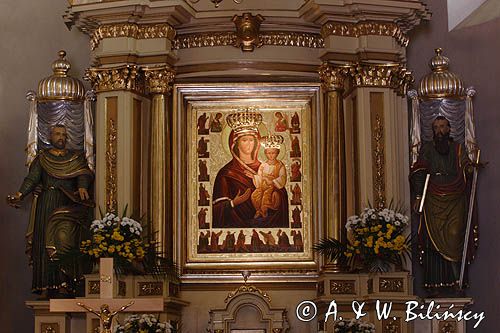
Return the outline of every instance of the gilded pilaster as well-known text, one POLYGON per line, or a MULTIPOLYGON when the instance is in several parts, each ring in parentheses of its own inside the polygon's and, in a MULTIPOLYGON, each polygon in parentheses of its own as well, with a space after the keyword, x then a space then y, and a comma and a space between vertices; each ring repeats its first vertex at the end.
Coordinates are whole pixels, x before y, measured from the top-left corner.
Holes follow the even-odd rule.
MULTIPOLYGON (((344 84, 349 72, 349 66, 336 66, 325 63, 320 66, 319 72, 323 88, 326 93, 326 104, 324 110, 324 126, 325 140, 323 144, 325 156, 326 155, 324 169, 326 174, 324 186, 325 192, 325 236, 334 238, 342 242, 346 241, 345 225, 347 217, 346 212, 347 208, 346 203, 346 175, 345 152, 345 136, 344 121, 343 98, 344 84)), ((341 267, 336 264, 325 268, 340 271, 341 267)))
POLYGON ((370 202, 374 207, 381 208, 386 206, 389 201, 393 200, 398 203, 405 204, 407 188, 403 182, 406 177, 401 170, 405 170, 406 161, 400 158, 405 152, 407 148, 406 144, 396 144, 400 142, 407 142, 406 107, 402 97, 406 92, 408 86, 413 80, 412 74, 401 63, 383 63, 379 64, 367 63, 357 63, 351 67, 349 72, 352 82, 351 94, 355 97, 359 112, 357 125, 361 130, 358 140, 360 148, 359 156, 361 193, 360 198, 369 200, 361 205, 365 206, 370 202))
POLYGON ((141 128, 134 125, 141 116, 143 103, 137 101, 146 101, 143 95, 144 89, 144 81, 143 76, 136 65, 127 64, 113 67, 107 67, 91 68, 86 71, 86 79, 90 81, 97 94, 96 113, 96 176, 96 194, 98 207, 111 211, 121 213, 125 207, 128 207, 128 214, 142 215, 140 201, 141 185, 140 180, 141 174, 137 169, 137 164, 134 159, 143 160, 137 153, 141 151, 137 145, 141 143, 141 128))
POLYGON ((162 66, 158 67, 151 67, 143 69, 146 81, 146 91, 152 95, 151 116, 151 126, 150 130, 151 136, 150 164, 151 162, 150 208, 153 233, 157 238, 161 251, 170 253, 169 249, 171 241, 171 229, 172 195, 170 190, 167 194, 167 189, 172 189, 171 174, 172 169, 171 154, 171 126, 172 116, 168 109, 168 97, 171 91, 173 82, 175 75, 174 71, 168 66, 162 66))

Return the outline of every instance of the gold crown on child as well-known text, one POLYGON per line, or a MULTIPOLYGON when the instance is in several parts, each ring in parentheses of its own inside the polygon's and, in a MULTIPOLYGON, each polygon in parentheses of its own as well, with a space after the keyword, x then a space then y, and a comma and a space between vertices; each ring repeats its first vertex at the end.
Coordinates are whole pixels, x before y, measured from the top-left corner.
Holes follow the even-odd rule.
POLYGON ((231 114, 226 117, 227 124, 233 129, 234 133, 237 137, 242 135, 249 134, 254 134, 258 133, 258 126, 262 123, 263 119, 262 114, 258 113, 258 109, 253 107, 248 107, 239 109, 234 113, 231 114))
POLYGON ((284 140, 283 136, 279 135, 268 135, 270 136, 266 136, 261 139, 261 145, 266 149, 272 148, 279 149, 281 148, 281 144, 283 144, 284 140))

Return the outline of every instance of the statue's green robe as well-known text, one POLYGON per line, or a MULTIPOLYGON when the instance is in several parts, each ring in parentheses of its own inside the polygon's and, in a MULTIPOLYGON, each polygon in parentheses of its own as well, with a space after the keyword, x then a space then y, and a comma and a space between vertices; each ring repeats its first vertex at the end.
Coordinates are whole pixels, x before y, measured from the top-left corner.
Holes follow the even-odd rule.
POLYGON ((19 190, 23 198, 33 191, 34 197, 27 234, 27 252, 30 257, 33 268, 32 292, 39 292, 49 289, 58 289, 64 285, 65 277, 57 263, 58 256, 78 247, 83 233, 88 234, 88 208, 91 204, 81 201, 77 192, 79 188, 88 189, 93 179, 93 174, 88 167, 83 152, 69 151, 63 156, 55 156, 47 150, 41 150, 30 166, 29 172, 19 190), (47 254, 48 247, 55 250, 55 255, 51 261, 47 254))
POLYGON ((463 145, 450 141, 450 152, 446 155, 439 154, 434 146, 434 142, 427 142, 422 147, 418 161, 413 168, 411 176, 415 192, 418 195, 423 193, 426 175, 431 174, 424 204, 423 213, 419 228, 420 249, 422 256, 424 268, 424 287, 449 287, 454 286, 458 283, 463 252, 468 207, 466 185, 466 172, 470 164, 463 145))

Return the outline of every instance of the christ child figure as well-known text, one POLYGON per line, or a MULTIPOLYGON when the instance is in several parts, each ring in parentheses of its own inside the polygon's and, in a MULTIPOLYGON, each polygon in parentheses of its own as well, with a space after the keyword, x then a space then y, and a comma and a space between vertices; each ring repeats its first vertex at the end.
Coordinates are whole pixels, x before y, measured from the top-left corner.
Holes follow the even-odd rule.
POLYGON ((281 194, 278 190, 282 189, 286 184, 287 177, 285 165, 279 160, 277 158, 280 152, 280 147, 284 140, 282 136, 278 135, 271 135, 263 138, 264 153, 267 158, 260 166, 257 173, 254 177, 253 181, 256 188, 252 194, 251 199, 256 211, 254 218, 263 217, 267 217, 269 208, 276 211, 279 207, 282 199, 281 194))

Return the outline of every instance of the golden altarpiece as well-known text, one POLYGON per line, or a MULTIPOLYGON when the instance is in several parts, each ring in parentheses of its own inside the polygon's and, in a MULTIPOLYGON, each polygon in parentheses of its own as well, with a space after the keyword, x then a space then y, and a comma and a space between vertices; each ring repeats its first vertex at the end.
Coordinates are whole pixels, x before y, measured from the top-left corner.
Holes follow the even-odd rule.
MULTIPOLYGON (((181 284, 168 289, 149 287, 150 295, 168 298, 167 319, 179 323, 183 332, 333 332, 332 321, 323 322, 329 301, 336 299, 348 319, 351 300, 366 301, 377 332, 412 332, 413 325, 404 321, 403 302, 414 299, 410 272, 381 275, 347 274, 342 266, 328 262, 312 251, 312 245, 323 237, 333 237, 346 243, 344 220, 368 204, 383 208, 390 199, 410 207, 408 175, 409 170, 407 86, 414 80, 406 65, 407 32, 431 15, 421 1, 344 1, 316 0, 234 1, 129 0, 125 1, 71 0, 64 18, 67 25, 89 35, 92 65, 85 75, 96 95, 95 110, 95 205, 119 212, 125 207, 148 217, 163 251, 181 267, 181 284), (255 150, 248 154, 263 164, 276 160, 283 173, 279 190, 267 191, 264 180, 258 187, 260 196, 248 194, 238 175, 252 170, 241 169, 244 131, 251 131, 255 150), (227 208, 242 197, 256 206, 249 223, 227 213, 227 208), (394 302, 395 317, 378 322, 373 315, 375 298, 394 302), (317 319, 300 321, 295 307, 305 299, 319 303, 317 319), (231 186, 243 186, 241 191, 231 192, 231 186), (269 157, 273 147, 278 154, 269 157)), ((47 325, 43 316, 37 322, 36 332, 47 332, 47 325)), ((70 324, 58 332, 70 332, 70 324)))

